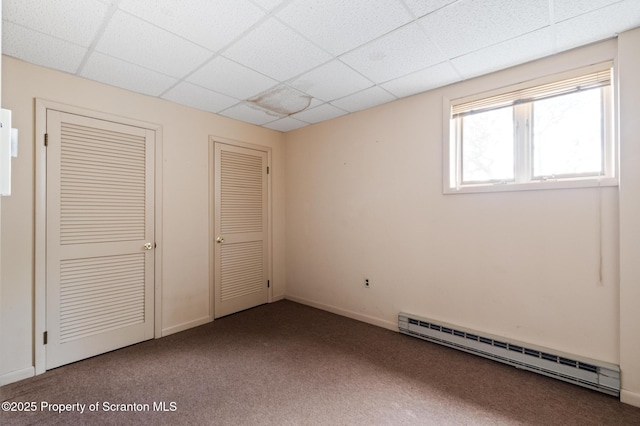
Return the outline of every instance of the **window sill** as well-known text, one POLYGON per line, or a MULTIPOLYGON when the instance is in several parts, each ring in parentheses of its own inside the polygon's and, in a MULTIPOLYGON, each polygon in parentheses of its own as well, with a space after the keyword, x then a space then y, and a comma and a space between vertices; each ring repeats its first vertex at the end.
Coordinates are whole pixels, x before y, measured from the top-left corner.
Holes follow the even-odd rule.
POLYGON ((618 178, 586 178, 584 179, 575 179, 571 180, 565 179, 552 181, 552 180, 521 183, 487 184, 468 185, 458 188, 453 188, 446 186, 442 189, 445 195, 455 194, 476 193, 507 192, 537 190, 570 189, 601 187, 613 187, 618 186, 618 178))

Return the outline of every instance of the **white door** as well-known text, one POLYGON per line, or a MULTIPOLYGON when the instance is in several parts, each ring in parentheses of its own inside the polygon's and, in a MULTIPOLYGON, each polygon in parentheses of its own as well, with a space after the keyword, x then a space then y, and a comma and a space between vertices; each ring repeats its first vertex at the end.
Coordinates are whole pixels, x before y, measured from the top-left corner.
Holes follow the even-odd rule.
POLYGON ((154 131, 47 109, 46 294, 46 369, 52 368, 152 338, 154 334, 154 251, 154 131))
POLYGON ((216 318, 266 303, 268 299, 268 266, 267 163, 267 152, 215 142, 215 163, 215 227, 214 261, 215 273, 215 296, 214 309, 216 318))

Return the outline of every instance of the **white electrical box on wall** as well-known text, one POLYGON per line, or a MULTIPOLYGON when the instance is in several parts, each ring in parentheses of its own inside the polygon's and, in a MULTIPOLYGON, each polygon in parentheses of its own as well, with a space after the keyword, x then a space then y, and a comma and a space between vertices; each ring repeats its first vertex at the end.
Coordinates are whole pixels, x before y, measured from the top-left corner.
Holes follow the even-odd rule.
POLYGON ((11 111, 6 109, 1 109, 0 118, 1 127, 0 130, 0 195, 6 196, 11 194, 11 111))

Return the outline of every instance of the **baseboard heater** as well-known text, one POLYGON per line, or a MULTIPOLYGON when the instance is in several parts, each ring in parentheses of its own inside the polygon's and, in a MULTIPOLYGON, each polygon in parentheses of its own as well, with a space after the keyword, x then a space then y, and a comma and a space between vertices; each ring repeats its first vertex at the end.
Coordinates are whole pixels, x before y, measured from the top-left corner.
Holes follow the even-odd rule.
POLYGON ((462 328, 457 326, 404 313, 399 313, 398 318, 398 326, 401 333, 474 354, 520 368, 558 379, 618 397, 620 396, 620 371, 619 366, 559 352, 525 343, 513 341, 508 341, 502 338, 462 328))

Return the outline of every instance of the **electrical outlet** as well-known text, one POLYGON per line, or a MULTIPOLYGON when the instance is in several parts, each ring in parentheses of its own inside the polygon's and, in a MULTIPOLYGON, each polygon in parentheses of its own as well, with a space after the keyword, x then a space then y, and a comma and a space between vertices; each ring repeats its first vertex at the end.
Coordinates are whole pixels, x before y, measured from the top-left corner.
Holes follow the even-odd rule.
POLYGON ((364 285, 367 289, 368 288, 370 287, 370 283, 368 278, 365 278, 364 281, 364 285))

